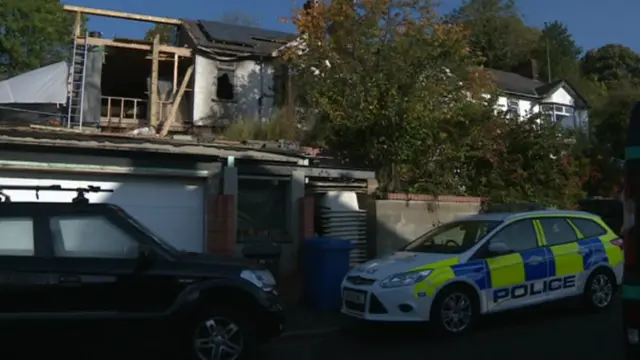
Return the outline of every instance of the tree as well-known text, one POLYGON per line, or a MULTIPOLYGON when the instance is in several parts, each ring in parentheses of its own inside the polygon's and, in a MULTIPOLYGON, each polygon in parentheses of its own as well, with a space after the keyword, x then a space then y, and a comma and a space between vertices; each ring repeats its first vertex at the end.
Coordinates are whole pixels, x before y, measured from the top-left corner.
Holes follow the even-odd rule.
MULTIPOLYGON (((480 94, 489 92, 490 83, 486 74, 473 66, 479 60, 469 49, 466 30, 459 25, 440 23, 429 0, 370 0, 354 3, 350 0, 335 0, 300 11, 294 21, 304 41, 298 46, 292 46, 285 53, 285 57, 291 67, 297 84, 304 89, 307 100, 327 127, 325 143, 344 162, 376 169, 383 189, 400 190, 400 180, 424 177, 430 167, 440 171, 442 166, 450 167, 450 157, 456 150, 461 138, 466 139, 474 134, 473 127, 461 113, 467 108, 484 101, 480 94)), ((431 190, 435 193, 459 192, 455 172, 438 171, 431 190)))
POLYGON ((255 27, 259 26, 259 22, 255 19, 241 12, 230 12, 222 15, 219 21, 229 24, 248 26, 255 27))
POLYGON ((534 116, 521 122, 504 122, 500 124, 499 137, 494 138, 496 142, 491 155, 495 165, 488 173, 485 182, 480 184, 482 187, 474 191, 494 201, 501 202, 536 202, 544 205, 571 208, 584 196, 582 185, 586 181, 588 172, 588 159, 575 157, 572 148, 573 136, 562 129, 556 124, 534 116))
POLYGON ((153 41, 156 35, 159 35, 159 40, 161 44, 175 44, 177 40, 176 38, 177 30, 177 26, 168 24, 156 24, 146 32, 144 39, 148 41, 153 41))
POLYGON ((72 33, 75 16, 64 11, 59 1, 43 0, 1 0, 0 5, 0 78, 13 76, 67 58, 71 51, 72 33))
POLYGON ((577 45, 567 27, 562 23, 558 21, 554 21, 549 24, 546 24, 541 33, 536 47, 534 51, 534 55, 539 65, 540 72, 539 76, 547 81, 550 64, 551 81, 559 79, 566 79, 579 73, 578 61, 583 49, 577 45))
POLYGON ((581 69, 584 75, 593 77, 596 81, 603 82, 608 85, 620 81, 628 81, 636 84, 640 84, 640 55, 628 47, 616 44, 609 44, 597 49, 588 51, 580 61, 581 69))
POLYGON ((539 35, 538 31, 526 25, 517 11, 514 0, 469 0, 446 17, 447 21, 465 26, 469 31, 469 40, 472 48, 483 56, 485 66, 494 69, 510 71, 530 58, 539 35))

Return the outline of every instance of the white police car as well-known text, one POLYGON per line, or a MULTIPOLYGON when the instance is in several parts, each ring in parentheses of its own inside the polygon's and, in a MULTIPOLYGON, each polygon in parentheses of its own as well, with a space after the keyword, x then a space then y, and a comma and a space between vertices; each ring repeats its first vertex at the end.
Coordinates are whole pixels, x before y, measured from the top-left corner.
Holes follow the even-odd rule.
POLYGON ((524 307, 577 295, 583 296, 588 306, 597 310, 605 309, 611 304, 616 287, 621 283, 623 270, 622 240, 597 216, 586 212, 547 210, 534 212, 478 214, 447 223, 421 236, 396 253, 370 261, 352 269, 343 280, 342 287, 343 300, 342 311, 346 315, 370 321, 399 322, 416 322, 431 321, 440 329, 449 333, 461 333, 471 328, 477 315, 524 307))

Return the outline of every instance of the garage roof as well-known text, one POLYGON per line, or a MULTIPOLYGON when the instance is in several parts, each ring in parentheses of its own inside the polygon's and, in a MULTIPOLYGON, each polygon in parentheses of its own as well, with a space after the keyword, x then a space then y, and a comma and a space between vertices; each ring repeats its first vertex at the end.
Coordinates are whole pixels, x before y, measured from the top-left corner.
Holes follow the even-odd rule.
POLYGON ((180 141, 137 136, 129 136, 118 134, 92 133, 73 131, 64 129, 44 131, 30 128, 0 128, 0 144, 16 144, 37 145, 45 147, 68 147, 82 149, 123 150, 175 154, 198 155, 210 156, 220 158, 227 158, 231 156, 241 159, 249 159, 274 162, 296 163, 307 156, 297 152, 273 149, 264 150, 249 146, 222 144, 204 144, 193 141, 180 141))

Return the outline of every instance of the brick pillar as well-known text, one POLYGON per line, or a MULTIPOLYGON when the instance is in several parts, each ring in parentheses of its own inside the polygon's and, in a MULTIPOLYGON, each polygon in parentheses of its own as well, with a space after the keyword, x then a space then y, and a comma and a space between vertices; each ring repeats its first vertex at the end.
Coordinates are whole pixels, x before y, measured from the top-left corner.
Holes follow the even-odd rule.
POLYGON ((213 195, 208 198, 207 205, 207 241, 206 252, 211 253, 235 254, 236 248, 236 229, 235 206, 235 197, 232 195, 213 195))
POLYGON ((310 196, 305 196, 297 198, 297 216, 293 216, 293 220, 298 222, 297 231, 298 229, 297 238, 293 240, 297 243, 295 257, 297 261, 296 271, 288 274, 281 279, 279 287, 280 288, 283 301, 288 305, 296 305, 300 303, 303 287, 302 275, 304 268, 303 257, 304 245, 303 241, 313 236, 314 232, 314 198, 310 196))
POLYGON ((315 217, 315 199, 311 196, 306 196, 299 199, 299 207, 298 205, 299 213, 299 241, 301 242, 314 236, 315 229, 314 223, 315 217))

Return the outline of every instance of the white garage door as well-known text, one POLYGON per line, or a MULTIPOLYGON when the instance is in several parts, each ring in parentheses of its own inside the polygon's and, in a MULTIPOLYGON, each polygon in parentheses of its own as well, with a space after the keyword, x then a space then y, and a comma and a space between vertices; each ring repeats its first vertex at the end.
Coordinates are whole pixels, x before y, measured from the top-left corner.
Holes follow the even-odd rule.
MULTIPOLYGON (((203 182, 197 179, 191 180, 162 180, 156 179, 109 176, 76 176, 64 174, 58 175, 33 175, 29 174, 11 175, 5 173, 0 176, 0 185, 27 185, 40 186, 59 185, 66 188, 86 187, 90 185, 98 186, 104 189, 112 189, 114 193, 91 193, 86 195, 91 203, 105 202, 120 206, 158 235, 179 249, 197 252, 204 251, 204 203, 203 182)), ((37 201, 34 191, 5 191, 15 201, 70 202, 76 196, 76 192, 41 191, 37 201)))

